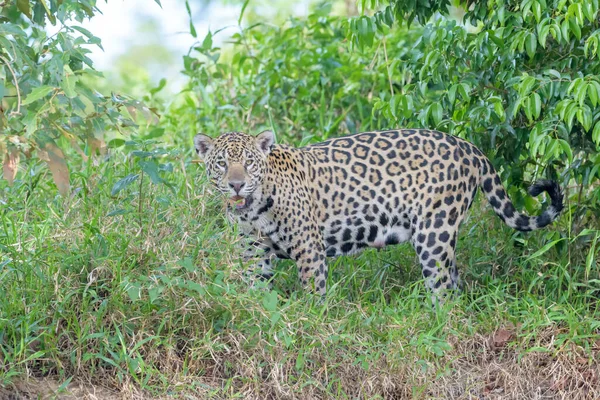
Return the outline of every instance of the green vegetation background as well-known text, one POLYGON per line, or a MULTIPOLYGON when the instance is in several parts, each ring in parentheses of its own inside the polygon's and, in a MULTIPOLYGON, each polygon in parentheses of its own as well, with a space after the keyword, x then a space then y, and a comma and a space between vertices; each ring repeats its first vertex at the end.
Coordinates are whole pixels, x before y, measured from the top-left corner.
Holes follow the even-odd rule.
POLYGON ((187 82, 178 94, 169 93, 163 81, 152 87, 132 57, 122 59, 120 79, 108 80, 92 68, 86 47, 100 42, 81 25, 96 12, 93 0, 4 1, 0 9, 0 150, 4 162, 0 196, 0 384, 8 388, 27 377, 56 379, 66 388, 72 379, 144 396, 160 395, 232 398, 463 398, 473 394, 521 399, 537 390, 551 398, 599 398, 599 278, 600 154, 600 29, 598 1, 492 0, 447 9, 448 2, 405 2, 313 3, 310 16, 266 22, 260 18, 262 3, 245 2, 238 32, 232 35, 226 48, 215 47, 216 31, 198 40, 180 63, 187 82), (466 286, 463 296, 436 314, 429 309, 414 253, 407 245, 332 260, 328 299, 323 305, 299 288, 292 263, 278 263, 274 291, 249 291, 242 282, 235 227, 224 222, 222 201, 208 187, 202 166, 195 162, 190 139, 198 130, 215 136, 224 131, 274 129, 280 142, 304 145, 337 135, 397 127, 433 127, 471 140, 492 159, 518 208, 536 214, 546 203, 526 196, 524 189, 537 178, 557 179, 565 189, 568 207, 558 223, 546 230, 525 235, 508 230, 483 203, 475 205, 462 230, 457 254, 466 286), (43 28, 48 22, 62 27, 50 38, 43 28))

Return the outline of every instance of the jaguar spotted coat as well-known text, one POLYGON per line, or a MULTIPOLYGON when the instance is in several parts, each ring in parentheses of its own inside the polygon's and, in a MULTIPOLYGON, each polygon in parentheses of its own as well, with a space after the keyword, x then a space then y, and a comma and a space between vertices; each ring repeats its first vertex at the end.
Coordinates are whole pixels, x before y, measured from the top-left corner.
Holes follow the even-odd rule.
POLYGON ((237 218, 241 231, 253 238, 253 247, 261 250, 260 275, 267 280, 273 277, 271 262, 272 257, 295 259, 302 283, 325 295, 328 271, 325 258, 354 253, 369 247, 381 248, 385 246, 410 241, 418 255, 427 287, 437 295, 460 286, 455 254, 459 226, 471 204, 478 188, 482 190, 496 213, 508 226, 521 231, 530 231, 544 227, 557 218, 563 208, 561 191, 557 183, 545 180, 536 183, 528 190, 533 197, 547 191, 552 203, 538 216, 528 216, 517 212, 489 160, 473 145, 465 140, 436 131, 424 130, 392 130, 377 132, 368 132, 332 139, 302 148, 274 144, 274 134, 268 130, 255 137, 241 132, 226 133, 215 139, 199 134, 194 137, 195 150, 205 162, 208 175, 221 193, 230 198, 230 210, 237 218))

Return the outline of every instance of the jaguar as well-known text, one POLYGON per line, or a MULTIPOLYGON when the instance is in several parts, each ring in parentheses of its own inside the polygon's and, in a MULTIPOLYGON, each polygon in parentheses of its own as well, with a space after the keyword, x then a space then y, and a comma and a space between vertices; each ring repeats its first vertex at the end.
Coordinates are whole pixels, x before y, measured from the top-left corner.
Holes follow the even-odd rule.
POLYGON ((432 294, 432 298, 439 301, 462 287, 456 263, 456 246, 459 227, 480 188, 494 211, 507 226, 520 231, 532 231, 547 226, 559 216, 563 207, 563 197, 559 184, 550 180, 538 180, 528 190, 532 197, 546 191, 551 203, 537 216, 529 216, 516 210, 490 160, 476 147, 466 140, 434 130, 418 129, 403 129, 360 133, 336 138, 299 148, 275 143, 274 132, 265 131, 255 136, 241 132, 229 132, 213 138, 200 133, 194 137, 195 151, 205 164, 209 179, 219 192, 228 198, 228 210, 239 225, 240 232, 251 239, 250 245, 243 255, 245 260, 258 256, 256 277, 269 281, 273 278, 272 258, 292 259, 296 262, 299 278, 304 286, 325 296, 328 273, 326 258, 356 253, 370 247, 379 248, 410 241, 418 256, 425 284, 432 294))

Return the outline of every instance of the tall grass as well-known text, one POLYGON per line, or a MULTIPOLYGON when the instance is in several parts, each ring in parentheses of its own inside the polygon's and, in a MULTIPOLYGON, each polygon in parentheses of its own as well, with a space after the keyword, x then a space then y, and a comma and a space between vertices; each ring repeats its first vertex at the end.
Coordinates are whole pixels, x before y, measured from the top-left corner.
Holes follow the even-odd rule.
POLYGON ((82 161, 72 163, 74 194, 68 199, 60 199, 46 169, 35 163, 28 164, 11 188, 0 182, 0 386, 0 395, 16 390, 24 379, 53 379, 67 391, 77 381, 114 389, 124 397, 167 396, 201 398, 469 398, 470 394, 497 395, 501 398, 527 398, 534 393, 551 398, 599 398, 599 327, 598 231, 588 230, 576 237, 568 236, 568 215, 548 230, 522 236, 505 227, 484 202, 476 203, 461 232, 457 255, 467 289, 460 297, 436 312, 430 310, 415 254, 408 244, 330 260, 329 292, 325 303, 301 290, 293 262, 278 262, 273 290, 249 290, 244 283, 235 227, 225 222, 222 201, 210 191, 201 166, 193 163, 191 151, 167 146, 156 158, 164 167, 160 177, 169 184, 155 183, 145 174, 113 195, 115 184, 127 175, 141 173, 132 152, 115 152, 98 167, 82 161))

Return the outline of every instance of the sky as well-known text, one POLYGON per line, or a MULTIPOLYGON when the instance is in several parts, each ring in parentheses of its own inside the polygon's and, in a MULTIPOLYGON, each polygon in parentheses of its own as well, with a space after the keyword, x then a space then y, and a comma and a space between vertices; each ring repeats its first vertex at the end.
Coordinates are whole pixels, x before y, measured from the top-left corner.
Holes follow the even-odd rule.
POLYGON ((142 45, 149 40, 139 33, 139 23, 151 18, 158 31, 157 36, 164 40, 163 44, 176 55, 172 67, 157 71, 156 68, 147 68, 153 82, 157 82, 162 78, 167 78, 168 85, 175 90, 186 81, 179 72, 182 68, 182 57, 196 41, 202 41, 209 30, 214 31, 226 27, 214 40, 215 44, 222 42, 237 30, 237 20, 241 10, 241 5, 229 5, 214 1, 205 6, 201 6, 198 1, 191 2, 191 11, 198 38, 191 37, 189 26, 189 17, 187 13, 184 0, 161 0, 161 7, 154 0, 99 0, 96 5, 100 11, 90 20, 85 21, 82 26, 101 39, 103 50, 96 46, 88 47, 92 52, 89 56, 92 60, 96 70, 110 72, 114 67, 114 62, 119 56, 125 54, 133 45, 142 45))
MULTIPOLYGON (((160 6, 153 0, 99 0, 96 5, 100 12, 82 25, 100 39, 104 50, 92 45, 90 57, 96 70, 110 72, 116 59, 134 45, 144 45, 145 39, 139 32, 140 21, 151 19, 159 31, 159 36, 164 39, 164 45, 172 50, 175 55, 175 60, 172 67, 159 70, 148 68, 152 81, 157 82, 165 76, 170 86, 181 86, 186 79, 178 72, 182 69, 182 57, 196 41, 202 41, 206 34, 224 28, 213 40, 214 45, 220 45, 238 30, 238 18, 242 8, 241 4, 225 4, 217 0, 210 1, 208 5, 201 5, 202 1, 190 1, 192 16, 197 34, 197 39, 191 36, 189 26, 189 17, 186 10, 185 0, 160 0, 160 6)), ((288 7, 291 14, 300 15, 308 13, 310 0, 298 0, 288 7)), ((271 2, 267 1, 261 8, 265 15, 279 12, 281 5, 274 0, 271 2)))
MULTIPOLYGON (((145 16, 153 17, 158 23, 166 45, 183 55, 197 39, 193 38, 189 32, 189 20, 183 0, 161 0, 161 6, 151 0, 110 0, 106 2, 100 0, 96 5, 103 14, 98 14, 85 23, 85 27, 101 39, 104 50, 94 47, 91 56, 95 66, 101 70, 109 69, 114 58, 126 51, 129 44, 144 38, 136 38, 136 21, 145 16)), ((197 4, 191 4, 192 15, 198 38, 203 38, 210 28, 213 31, 226 26, 236 27, 241 6, 235 5, 225 5, 213 1, 209 6, 202 8, 197 4)))

